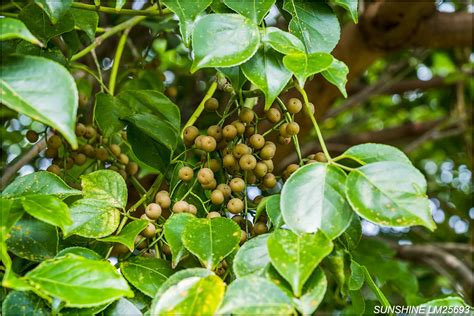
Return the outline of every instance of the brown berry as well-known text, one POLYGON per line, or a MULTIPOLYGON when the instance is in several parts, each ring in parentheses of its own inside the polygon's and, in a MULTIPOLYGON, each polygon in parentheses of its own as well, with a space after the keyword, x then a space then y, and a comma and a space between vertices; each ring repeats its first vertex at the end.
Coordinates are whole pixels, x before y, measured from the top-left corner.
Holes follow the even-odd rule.
POLYGON ((81 149, 82 153, 84 153, 87 157, 91 158, 95 158, 96 152, 95 148, 93 146, 89 144, 84 144, 81 149))
POLYGON ((203 168, 199 170, 197 177, 198 181, 202 184, 208 184, 212 182, 213 179, 214 181, 214 174, 212 170, 208 168, 203 168))
POLYGON ((220 190, 223 194, 225 198, 227 198, 231 196, 232 191, 229 185, 221 183, 217 186, 217 190, 220 190))
POLYGON ((79 137, 81 137, 85 135, 86 127, 85 125, 81 123, 77 123, 75 130, 75 134, 79 137))
POLYGON ((253 168, 253 172, 257 178, 262 178, 267 174, 268 170, 268 169, 267 165, 263 162, 257 162, 257 163, 254 169, 253 168))
POLYGON ((314 159, 315 160, 319 162, 327 162, 326 156, 321 152, 319 152, 315 154, 314 159))
POLYGON ((263 160, 261 161, 267 165, 268 172, 273 172, 274 168, 274 165, 272 160, 263 160))
POLYGON ((266 113, 266 118, 272 123, 276 123, 280 121, 281 119, 281 112, 276 108, 270 108, 266 113))
POLYGON ((190 204, 189 203, 188 208, 186 212, 193 215, 197 215, 197 213, 198 211, 196 206, 192 204, 190 204))
POLYGON ((39 137, 38 133, 32 130, 28 130, 26 134, 26 138, 30 143, 34 143, 38 141, 39 137))
POLYGON ((278 143, 282 145, 287 145, 291 143, 291 137, 287 137, 279 136, 278 139, 278 143))
POLYGON ((269 160, 273 158, 275 154, 275 148, 277 148, 270 145, 265 145, 261 150, 259 154, 261 159, 265 160, 269 160))
POLYGON ((294 114, 298 113, 301 111, 302 107, 302 102, 297 98, 290 98, 287 104, 287 108, 289 113, 294 114))
POLYGON ((222 132, 222 136, 223 134, 224 139, 229 140, 233 140, 237 135, 237 130, 235 126, 233 125, 227 125, 223 128, 222 132))
POLYGON ((213 138, 217 141, 215 142, 219 142, 222 140, 223 136, 222 129, 220 126, 216 125, 213 125, 209 127, 207 131, 208 136, 214 137, 213 138))
POLYGON ((129 162, 126 166, 126 170, 127 174, 132 176, 138 173, 139 167, 137 163, 133 162, 129 162))
POLYGON ((187 212, 187 211, 189 208, 189 204, 185 201, 178 201, 173 205, 172 210, 174 213, 178 213, 187 212))
POLYGON ((288 123, 285 123, 280 126, 279 131, 280 136, 284 137, 286 138, 292 136, 288 134, 287 129, 288 123))
POLYGON ((243 134, 245 131, 245 125, 241 122, 237 120, 235 122, 234 120, 231 124, 236 128, 238 136, 239 135, 243 135, 243 134))
POLYGON ((212 179, 210 183, 204 184, 202 184, 202 188, 208 190, 214 190, 216 188, 217 184, 216 180, 214 179, 212 179))
POLYGON ((216 141, 213 137, 209 136, 203 136, 201 142, 201 149, 202 149, 207 152, 211 152, 215 150, 217 145, 216 141))
POLYGON ((56 158, 58 154, 58 150, 55 148, 48 148, 46 149, 44 154, 46 158, 56 158))
POLYGON ((193 144, 197 136, 199 136, 199 130, 194 126, 189 126, 185 128, 183 133, 183 137, 187 145, 189 146, 193 144))
POLYGON ((185 167, 180 168, 178 172, 178 176, 180 180, 187 182, 193 179, 193 169, 187 166, 183 166, 185 167))
POLYGON ((217 190, 212 191, 210 198, 211 199, 211 203, 215 205, 219 205, 223 203, 225 198, 223 193, 222 192, 222 191, 215 189, 217 190))
POLYGON ((57 149, 60 147, 61 147, 62 142, 60 137, 56 135, 52 135, 47 141, 47 144, 48 148, 57 149))
POLYGON ((169 192, 163 190, 163 191, 158 192, 155 197, 155 202, 159 204, 160 205, 162 209, 167 209, 170 207, 171 203, 169 192))
POLYGON ((229 168, 234 167, 237 163, 237 161, 232 154, 228 154, 223 157, 223 163, 224 167, 229 168))
POLYGON ((162 210, 160 205, 156 203, 151 203, 146 207, 145 212, 146 216, 151 219, 154 220, 156 220, 161 216, 162 210))
POLYGON ((296 122, 291 122, 287 124, 286 131, 288 135, 293 136, 298 134, 300 130, 299 124, 296 122))
POLYGON ((230 181, 229 185, 232 191, 233 192, 238 193, 242 192, 245 188, 245 183, 243 179, 241 178, 234 178, 230 181))
POLYGON ((251 136, 249 140, 250 146, 256 150, 258 150, 265 146, 265 139, 262 135, 258 134, 255 134, 251 136))
POLYGON ((255 114, 253 110, 249 108, 245 108, 244 106, 240 112, 239 117, 240 121, 241 121, 244 123, 248 123, 252 122, 255 116, 255 114))
POLYGON ((47 171, 55 174, 59 176, 61 175, 61 169, 58 165, 54 164, 50 165, 47 169, 47 171))
POLYGON ((221 166, 220 162, 216 159, 211 159, 207 162, 206 162, 204 166, 211 169, 214 173, 218 172, 220 170, 221 166))
POLYGON ((84 137, 88 139, 91 139, 95 137, 97 133, 95 128, 92 126, 87 126, 85 130, 84 137))
POLYGON ((247 238, 247 233, 243 230, 241 230, 241 236, 239 244, 240 245, 244 244, 247 240, 248 236, 247 238))
POLYGON ((125 165, 129 163, 129 157, 127 155, 122 153, 123 154, 120 154, 118 158, 119 162, 125 165))
POLYGON ((95 152, 96 159, 100 161, 104 161, 108 160, 108 152, 105 148, 101 147, 102 148, 97 148, 95 152))
POLYGON ((266 188, 270 189, 275 187, 277 183, 276 177, 271 173, 268 173, 264 176, 263 180, 263 184, 266 188))
POLYGON ((253 155, 247 154, 240 158, 239 163, 240 168, 245 171, 253 170, 256 166, 257 162, 255 157, 253 155))
POLYGON ((205 107, 206 111, 213 112, 217 110, 219 106, 219 103, 217 99, 212 97, 208 99, 207 99, 204 104, 204 109, 205 107))
POLYGON ((212 211, 208 213, 207 216, 208 219, 218 218, 221 217, 221 214, 215 211, 212 211))
POLYGON ((233 198, 228 202, 227 206, 228 210, 233 214, 238 214, 243 211, 244 207, 244 204, 242 200, 237 198, 233 198))
POLYGON ((266 224, 262 222, 258 221, 259 222, 256 222, 253 228, 253 231, 255 235, 259 235, 264 234, 268 232, 268 228, 266 224))
POLYGON ((149 223, 145 229, 141 232, 141 235, 147 238, 153 238, 156 234, 156 228, 154 224, 153 223, 149 223))
POLYGON ((247 145, 241 143, 239 144, 238 144, 234 147, 233 154, 235 158, 239 159, 245 155, 247 154, 251 154, 252 151, 251 150, 247 145))
POLYGON ((78 153, 78 154, 73 157, 75 158, 73 158, 76 165, 81 166, 85 163, 87 159, 86 155, 82 153, 78 153))

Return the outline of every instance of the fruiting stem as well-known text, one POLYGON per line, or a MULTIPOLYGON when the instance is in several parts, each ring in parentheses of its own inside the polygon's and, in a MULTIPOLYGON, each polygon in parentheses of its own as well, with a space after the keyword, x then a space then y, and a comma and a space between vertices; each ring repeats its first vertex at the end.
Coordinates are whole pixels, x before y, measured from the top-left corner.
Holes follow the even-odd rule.
MULTIPOLYGON (((295 135, 291 137, 298 157, 299 164, 301 165, 303 164, 302 159, 301 148, 300 150, 299 142, 297 136, 298 135, 295 135)), ((285 105, 283 101, 278 97, 277 96, 276 100, 279 105, 284 113, 285 117, 285 121, 288 123, 292 121, 292 118, 285 105)))
POLYGON ((94 79, 96 79, 102 88, 108 92, 109 92, 108 88, 106 86, 100 78, 90 69, 82 64, 76 63, 75 63, 71 65, 72 68, 84 71, 91 75, 94 79))
POLYGON ((111 95, 114 95, 115 88, 117 76, 121 58, 123 53, 124 47, 126 43, 131 27, 130 27, 126 29, 125 29, 118 43, 117 48, 113 62, 113 64, 109 81, 109 91, 111 95))
POLYGON ((308 98, 304 88, 300 87, 299 84, 295 84, 295 87, 299 92, 302 95, 307 112, 311 120, 316 131, 317 135, 319 141, 324 154, 328 162, 332 162, 332 159, 327 148, 320 129, 318 124, 312 112, 312 110, 309 104, 308 98))
POLYGON ((217 87, 217 81, 214 81, 211 85, 200 103, 187 122, 183 128, 181 132, 181 138, 183 138, 183 133, 186 128, 193 125, 199 117, 203 111, 205 102, 212 97, 217 87))
POLYGON ((105 13, 121 15, 131 15, 150 16, 154 16, 158 15, 171 13, 170 9, 158 9, 156 5, 153 6, 145 10, 138 10, 124 9, 118 10, 112 7, 98 6, 81 3, 73 2, 71 7, 75 8, 92 11, 96 11, 105 13))

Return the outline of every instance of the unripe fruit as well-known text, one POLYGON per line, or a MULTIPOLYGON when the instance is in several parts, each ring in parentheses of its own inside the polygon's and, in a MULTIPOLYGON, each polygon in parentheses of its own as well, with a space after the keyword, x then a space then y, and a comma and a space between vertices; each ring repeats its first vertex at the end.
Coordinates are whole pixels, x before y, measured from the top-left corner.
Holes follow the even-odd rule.
POLYGON ((234 120, 231 124, 236 128, 237 132, 238 135, 242 135, 245 131, 245 125, 241 122, 237 120, 235 122, 234 120))
POLYGON ((199 130, 194 126, 190 126, 186 127, 183 133, 183 137, 187 144, 192 144, 196 138, 199 134, 199 130))
POLYGON ((221 214, 217 212, 213 211, 212 211, 208 213, 207 216, 208 219, 218 218, 221 217, 221 214))
POLYGON ((294 114, 298 113, 301 111, 302 107, 302 102, 297 98, 290 98, 287 104, 287 108, 289 113, 294 114))
POLYGON ((208 168, 203 168, 199 170, 197 177, 198 181, 202 184, 210 184, 214 178, 214 174, 212 170, 208 168))
POLYGON ((279 136, 278 139, 278 143, 282 145, 287 145, 291 143, 291 139, 292 138, 288 137, 279 136))
POLYGON ((45 157, 49 158, 53 158, 57 157, 58 153, 58 150, 55 148, 47 148, 44 153, 45 157))
POLYGON ((121 153, 121 149, 119 145, 115 144, 111 144, 109 147, 110 151, 112 152, 115 157, 119 157, 121 153))
POLYGON ((238 144, 234 147, 233 154, 235 158, 239 159, 245 155, 251 153, 251 149, 246 145, 241 143, 239 144, 238 144))
POLYGON ((85 130, 84 137, 88 139, 90 139, 96 136, 97 133, 94 127, 90 126, 87 126, 85 130))
POLYGON ((85 125, 81 123, 77 123, 75 130, 75 132, 76 136, 80 137, 84 136, 86 130, 86 126, 85 125))
POLYGON ((207 162, 206 162, 204 166, 211 169, 214 173, 218 172, 219 171, 221 167, 220 162, 216 159, 211 159, 207 162))
POLYGON ((217 187, 217 190, 221 191, 223 194, 225 198, 227 198, 231 196, 232 191, 229 185, 220 183, 217 187))
POLYGON ((82 153, 78 153, 78 154, 74 156, 74 161, 76 165, 81 166, 85 163, 87 159, 86 155, 85 155, 82 153))
POLYGON ((239 161, 239 166, 240 166, 242 170, 246 171, 253 170, 256 166, 257 162, 255 157, 253 155, 247 154, 241 157, 239 161))
POLYGON ((223 137, 222 133, 222 129, 220 126, 216 125, 211 125, 207 130, 207 134, 212 137, 218 142, 220 142, 221 141, 223 137))
POLYGON ((118 243, 116 243, 113 248, 113 249, 112 253, 116 256, 118 256, 123 255, 128 253, 129 251, 128 247, 122 244, 118 243))
POLYGON ((153 220, 157 220, 161 215, 162 214, 162 210, 160 205, 156 203, 151 203, 146 207, 145 212, 146 216, 153 220))
POLYGON ((296 171, 299 167, 299 165, 295 164, 291 164, 284 170, 287 172, 288 176, 289 176, 296 171))
POLYGON ((55 174, 59 176, 61 175, 61 169, 58 165, 54 164, 50 165, 47 169, 47 171, 48 171, 55 174))
POLYGON ((268 228, 266 224, 262 222, 258 222, 254 224, 253 231, 255 235, 259 235, 264 234, 268 232, 268 228))
POLYGON ((179 213, 186 212, 189 208, 189 204, 185 201, 178 201, 173 205, 172 210, 175 213, 179 213))
POLYGON ((244 207, 244 205, 243 201, 237 198, 233 198, 228 202, 227 206, 228 210, 233 214, 238 214, 243 211, 244 207))
POLYGON ((289 135, 287 131, 288 123, 285 123, 280 126, 279 131, 280 136, 284 137, 286 138, 292 136, 290 135, 289 135))
POLYGON ((233 125, 227 125, 223 128, 222 133, 223 136, 225 138, 223 139, 230 140, 234 139, 237 135, 237 130, 235 126, 233 125))
POLYGON ((259 154, 261 159, 265 160, 269 160, 273 158, 275 154, 275 148, 277 148, 270 145, 265 145, 261 150, 259 154))
POLYGON ((268 168, 266 164, 262 162, 258 162, 253 170, 253 174, 254 173, 256 177, 260 178, 264 177, 267 173, 268 172, 268 168))
POLYGON ((244 106, 240 112, 239 117, 240 121, 241 121, 244 123, 248 123, 252 122, 255 116, 255 114, 253 110, 249 108, 245 108, 244 106))
POLYGON ((241 237, 239 243, 239 245, 241 245, 246 242, 248 237, 247 238, 247 233, 243 230, 241 230, 241 237))
POLYGON ((266 113, 266 118, 272 123, 276 123, 280 121, 281 119, 281 112, 276 108, 270 108, 266 113))
POLYGON ((34 143, 38 141, 39 137, 38 133, 32 130, 28 130, 26 134, 26 138, 30 143, 34 143))
POLYGON ((223 203, 225 198, 224 195, 221 191, 216 189, 217 190, 212 191, 210 199, 211 199, 211 203, 215 205, 219 205, 223 203))
POLYGON ((163 244, 161 249, 164 254, 168 256, 171 256, 171 251, 170 247, 166 244, 163 244))
POLYGON ((277 183, 276 177, 271 173, 267 173, 264 177, 263 180, 263 184, 265 187, 270 189, 275 187, 277 183))
POLYGON ((84 144, 86 145, 82 146, 81 150, 87 157, 91 158, 95 158, 95 154, 96 154, 95 148, 92 145, 88 144, 84 144))
POLYGON ((70 157, 67 157, 65 160, 65 167, 67 170, 71 169, 74 165, 74 159, 70 157))
POLYGON ((129 157, 126 155, 122 153, 121 155, 120 153, 119 159, 118 157, 119 162, 125 165, 129 163, 129 157))
POLYGON ((48 140, 47 138, 47 144, 48 148, 57 149, 61 146, 62 142, 60 137, 56 135, 52 135, 48 140))
POLYGON ((219 103, 217 99, 212 97, 205 101, 204 106, 205 109, 210 112, 213 112, 217 110, 219 106, 219 103))
POLYGON ((162 209, 167 209, 170 207, 171 203, 169 192, 165 191, 161 191, 157 193, 155 197, 155 202, 159 204, 160 205, 162 209))
POLYGON ((185 167, 180 168, 178 172, 178 175, 179 179, 186 182, 192 180, 193 176, 193 169, 187 166, 183 166, 185 167))
POLYGON ((190 204, 189 203, 188 208, 186 212, 193 215, 197 215, 197 213, 198 211, 196 206, 192 204, 190 204))
POLYGON ((147 238, 153 238, 156 234, 156 228, 154 224, 153 223, 149 223, 147 227, 141 232, 141 235, 147 238))
POLYGON ((229 185, 232 191, 233 192, 238 193, 242 192, 245 188, 245 183, 243 179, 239 178, 234 178, 230 181, 229 185))
POLYGON ((266 164, 268 169, 268 172, 272 172, 274 169, 274 165, 272 160, 263 160, 262 162, 266 164))
POLYGON ((262 135, 258 134, 255 134, 250 137, 249 142, 251 147, 257 150, 261 149, 265 144, 265 139, 262 135))
POLYGON ((237 161, 232 154, 228 154, 223 157, 223 163, 224 167, 229 168, 234 167, 237 163, 237 161))
POLYGON ((297 135, 299 133, 300 129, 299 124, 296 122, 291 122, 287 125, 286 130, 287 134, 291 136, 297 135))
POLYGON ((138 164, 134 162, 131 162, 127 164, 126 169, 127 174, 128 174, 132 176, 138 173, 139 168, 138 164))
POLYGON ((314 159, 319 162, 327 162, 327 160, 324 154, 325 153, 319 152, 315 154, 314 159))
POLYGON ((211 152, 215 150, 217 145, 216 141, 213 137, 209 136, 203 136, 202 140, 201 141, 201 149, 202 149, 207 152, 211 152))
POLYGON ((108 158, 108 151, 104 148, 97 148, 95 152, 96 159, 100 161, 106 161, 108 158))

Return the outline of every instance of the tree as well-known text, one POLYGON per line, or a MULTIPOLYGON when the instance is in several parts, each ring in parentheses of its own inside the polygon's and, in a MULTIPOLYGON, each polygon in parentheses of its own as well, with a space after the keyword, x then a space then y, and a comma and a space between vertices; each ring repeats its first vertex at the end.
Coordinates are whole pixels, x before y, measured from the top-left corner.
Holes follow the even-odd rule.
POLYGON ((37 0, 23 3, 11 2, 1 6, 2 195, 1 206, 2 314, 27 314, 309 314, 338 311, 344 314, 399 313, 390 306, 415 306, 448 313, 469 313, 473 285, 469 219, 474 216, 470 202, 472 165, 470 53, 472 17, 463 3, 406 2, 308 1, 163 0, 156 3, 109 1, 82 2, 37 0), (440 12, 444 5, 457 12, 440 12))

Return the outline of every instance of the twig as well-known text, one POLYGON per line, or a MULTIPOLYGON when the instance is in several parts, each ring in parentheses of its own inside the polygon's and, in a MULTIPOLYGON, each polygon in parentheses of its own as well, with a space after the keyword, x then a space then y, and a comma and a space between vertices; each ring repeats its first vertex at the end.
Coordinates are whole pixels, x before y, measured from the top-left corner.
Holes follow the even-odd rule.
POLYGON ((217 81, 213 81, 207 92, 200 103, 187 122, 183 128, 181 134, 183 137, 183 133, 186 128, 193 125, 199 116, 200 116, 204 109, 204 105, 207 100, 212 97, 217 87, 217 81))
POLYGON ((124 47, 128 37, 128 35, 130 31, 132 26, 130 27, 125 29, 121 37, 117 46, 116 54, 115 55, 113 64, 109 81, 109 90, 111 95, 114 95, 117 76, 121 58, 123 53, 124 47))
POLYGON ((171 13, 170 9, 162 9, 158 10, 156 6, 151 7, 145 10, 140 10, 124 9, 118 10, 114 8, 110 7, 90 5, 82 3, 73 2, 72 7, 85 10, 94 11, 112 14, 123 15, 128 15, 149 16, 153 16, 171 13))

